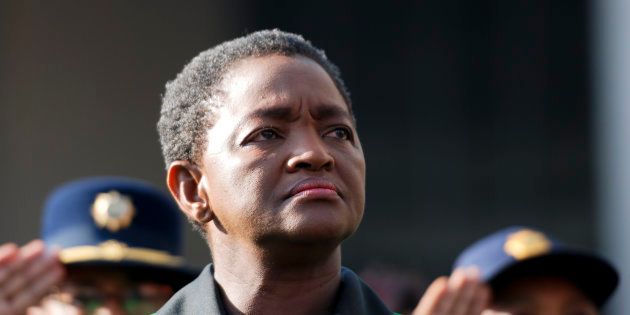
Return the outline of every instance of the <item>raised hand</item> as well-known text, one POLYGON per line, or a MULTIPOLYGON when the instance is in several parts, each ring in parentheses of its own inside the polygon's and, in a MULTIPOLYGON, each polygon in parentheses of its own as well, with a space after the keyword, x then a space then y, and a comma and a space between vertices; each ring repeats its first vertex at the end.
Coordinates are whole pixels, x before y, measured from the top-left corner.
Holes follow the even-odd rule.
POLYGON ((11 243, 4 244, 0 246, 0 315, 13 315, 24 314, 28 307, 38 304, 43 297, 63 278, 65 272, 56 252, 54 251, 47 252, 43 242, 40 240, 34 240, 20 248, 16 245, 11 243))
POLYGON ((412 315, 480 315, 490 301, 490 289, 479 280, 479 273, 476 268, 456 269, 450 277, 441 277, 437 279, 430 285, 412 315))

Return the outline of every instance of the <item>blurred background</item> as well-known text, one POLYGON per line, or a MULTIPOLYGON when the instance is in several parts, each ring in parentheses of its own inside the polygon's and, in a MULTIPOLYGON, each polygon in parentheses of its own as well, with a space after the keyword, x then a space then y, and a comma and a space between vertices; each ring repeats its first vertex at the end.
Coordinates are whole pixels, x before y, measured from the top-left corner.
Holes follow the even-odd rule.
MULTIPOLYGON (((624 225, 630 222, 629 201, 624 191, 630 184, 630 154, 627 141, 630 131, 624 124, 630 116, 629 107, 630 57, 630 5, 621 0, 587 1, 313 1, 208 1, 118 1, 96 2, 64 1, 0 1, 0 166, 3 177, 0 186, 0 242, 13 241, 22 244, 39 235, 40 211, 45 195, 59 183, 84 176, 121 175, 143 178, 163 187, 165 174, 155 126, 165 82, 172 79, 197 53, 221 42, 266 27, 301 33, 324 51, 339 66, 352 94, 368 165, 366 216, 358 233, 344 244, 344 264, 358 270, 377 264, 416 274, 423 285, 449 270, 458 252, 481 236, 508 225, 519 224, 538 226, 573 244, 598 251, 623 268, 630 263, 630 253, 624 241, 630 239, 624 225)), ((206 265, 210 255, 201 239, 188 228, 186 255, 195 266, 206 265)), ((610 314, 629 314, 630 309, 620 301, 613 301, 610 314)), ((616 295, 630 294, 625 283, 616 295)))

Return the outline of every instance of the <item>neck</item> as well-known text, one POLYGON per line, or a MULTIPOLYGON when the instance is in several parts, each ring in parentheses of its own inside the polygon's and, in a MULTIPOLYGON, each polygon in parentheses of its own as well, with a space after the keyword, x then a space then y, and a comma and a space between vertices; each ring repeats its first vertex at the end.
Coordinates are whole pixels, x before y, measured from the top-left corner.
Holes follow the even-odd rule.
POLYGON ((339 245, 326 248, 318 248, 314 245, 297 245, 285 246, 281 249, 262 249, 258 246, 238 244, 231 246, 222 245, 212 246, 215 281, 220 285, 227 311, 231 314, 329 314, 340 282, 341 255, 339 245))

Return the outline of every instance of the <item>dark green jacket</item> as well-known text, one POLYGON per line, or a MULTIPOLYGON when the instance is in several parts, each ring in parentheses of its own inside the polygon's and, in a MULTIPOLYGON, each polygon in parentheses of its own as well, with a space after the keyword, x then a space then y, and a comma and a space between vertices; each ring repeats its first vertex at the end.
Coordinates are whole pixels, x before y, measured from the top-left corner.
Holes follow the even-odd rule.
MULTIPOLYGON (((194 315, 227 315, 217 285, 213 279, 212 266, 208 264, 196 279, 177 292, 156 314, 161 315, 179 314, 194 315)), ((332 314, 339 315, 357 315, 362 314, 371 315, 392 314, 377 296, 355 273, 348 269, 342 267, 341 274, 341 285, 337 294, 337 301, 332 314)))

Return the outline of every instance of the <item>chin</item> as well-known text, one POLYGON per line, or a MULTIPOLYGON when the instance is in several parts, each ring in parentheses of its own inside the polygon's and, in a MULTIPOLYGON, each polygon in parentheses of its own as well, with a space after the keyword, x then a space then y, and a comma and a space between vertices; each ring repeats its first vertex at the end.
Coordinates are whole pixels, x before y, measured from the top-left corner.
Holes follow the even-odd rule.
POLYGON ((301 243, 310 243, 320 245, 326 244, 337 245, 339 244, 351 235, 352 235, 353 231, 349 229, 324 229, 318 228, 316 229, 304 229, 297 231, 292 231, 289 236, 291 240, 301 243))
POLYGON ((328 244, 333 244, 337 245, 354 233, 358 225, 354 219, 347 218, 341 218, 336 215, 325 215, 321 212, 316 215, 309 215, 301 216, 292 220, 290 225, 286 228, 287 235, 293 240, 305 243, 328 244))
POLYGON ((280 231, 262 236, 258 239, 256 243, 263 248, 285 254, 290 253, 293 260, 296 258, 294 254, 303 251, 303 258, 311 254, 333 251, 341 245, 342 241, 349 237, 353 233, 350 231, 340 231, 314 230, 307 229, 298 231, 280 231))
POLYGON ((263 232, 266 236, 258 239, 272 240, 276 242, 280 240, 295 244, 330 245, 338 245, 344 240, 353 234, 357 229, 362 217, 362 212, 354 210, 347 206, 340 203, 318 202, 311 202, 307 203, 295 203, 291 204, 280 211, 281 214, 274 223, 269 226, 272 228, 263 232))

